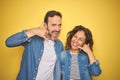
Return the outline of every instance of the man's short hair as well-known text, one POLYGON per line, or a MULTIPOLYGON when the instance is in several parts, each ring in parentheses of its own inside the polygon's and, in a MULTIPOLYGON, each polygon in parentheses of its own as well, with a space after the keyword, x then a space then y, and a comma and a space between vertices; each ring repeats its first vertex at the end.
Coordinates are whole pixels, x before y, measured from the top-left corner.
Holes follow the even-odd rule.
POLYGON ((53 10, 50 11, 48 11, 45 16, 44 19, 44 21, 47 25, 48 21, 48 17, 60 16, 58 17, 62 18, 62 16, 60 12, 53 10))

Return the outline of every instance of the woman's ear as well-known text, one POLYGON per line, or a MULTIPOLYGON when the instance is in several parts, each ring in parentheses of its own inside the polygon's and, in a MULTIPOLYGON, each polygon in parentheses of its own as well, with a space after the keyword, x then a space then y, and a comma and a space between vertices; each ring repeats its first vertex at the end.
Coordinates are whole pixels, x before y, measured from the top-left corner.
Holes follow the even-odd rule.
POLYGON ((82 47, 87 43, 82 43, 84 44, 80 47, 82 47))

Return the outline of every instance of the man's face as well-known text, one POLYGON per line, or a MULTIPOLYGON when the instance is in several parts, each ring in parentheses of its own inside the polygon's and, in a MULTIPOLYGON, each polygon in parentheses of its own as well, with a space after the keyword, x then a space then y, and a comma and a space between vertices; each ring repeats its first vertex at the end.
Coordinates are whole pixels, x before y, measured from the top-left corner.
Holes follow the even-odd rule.
POLYGON ((49 35, 53 40, 56 40, 58 37, 60 33, 61 29, 61 25, 62 25, 61 21, 61 17, 57 16, 53 16, 55 17, 48 17, 48 22, 47 27, 49 35))

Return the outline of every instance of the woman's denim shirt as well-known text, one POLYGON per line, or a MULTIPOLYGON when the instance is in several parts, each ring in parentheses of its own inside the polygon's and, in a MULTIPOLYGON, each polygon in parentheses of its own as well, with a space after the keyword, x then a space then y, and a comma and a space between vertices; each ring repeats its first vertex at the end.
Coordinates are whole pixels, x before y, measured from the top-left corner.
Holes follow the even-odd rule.
MULTIPOLYGON (((40 37, 36 36, 33 37, 29 39, 28 38, 26 34, 26 31, 22 31, 22 32, 17 33, 9 37, 6 41, 6 45, 9 47, 13 47, 23 45, 24 47, 24 51, 22 57, 21 65, 19 73, 17 77, 17 80, 35 80, 37 74, 39 62, 41 61, 42 53, 43 55, 44 45, 44 39, 40 37)), ((57 57, 57 59, 54 70, 54 80, 60 80, 60 72, 61 74, 60 65, 60 54, 62 50, 63 52, 63 46, 61 42, 62 41, 56 40, 55 41, 55 45, 54 45, 57 57)))
MULTIPOLYGON (((80 77, 81 79, 79 80, 92 80, 92 76, 97 76, 101 74, 101 70, 99 64, 99 62, 97 61, 92 64, 89 63, 89 60, 87 54, 83 51, 81 50, 78 55, 78 62, 80 77)), ((62 80, 70 80, 70 76, 71 64, 71 55, 69 50, 65 50, 67 51, 63 51, 61 54, 61 64, 62 76, 62 80)))

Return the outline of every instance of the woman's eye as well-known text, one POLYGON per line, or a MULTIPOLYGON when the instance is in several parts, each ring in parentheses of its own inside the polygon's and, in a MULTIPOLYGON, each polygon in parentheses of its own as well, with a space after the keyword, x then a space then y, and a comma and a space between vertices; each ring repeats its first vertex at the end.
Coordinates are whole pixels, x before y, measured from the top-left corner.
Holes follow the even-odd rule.
POLYGON ((76 34, 74 37, 77 38, 76 34))
POLYGON ((78 39, 81 41, 83 41, 83 39, 81 38, 78 39))

